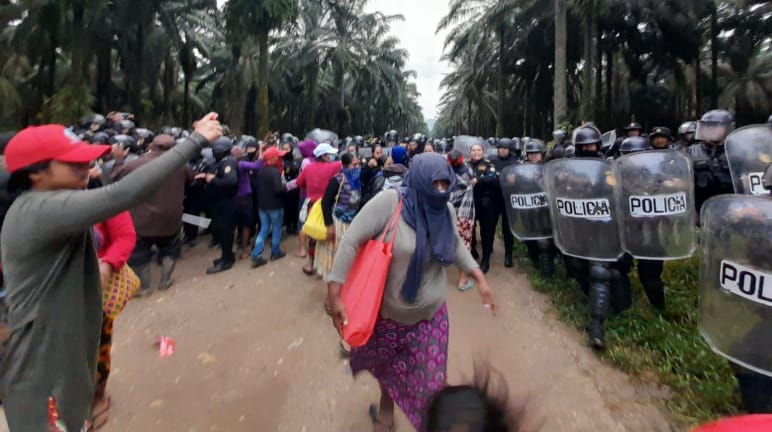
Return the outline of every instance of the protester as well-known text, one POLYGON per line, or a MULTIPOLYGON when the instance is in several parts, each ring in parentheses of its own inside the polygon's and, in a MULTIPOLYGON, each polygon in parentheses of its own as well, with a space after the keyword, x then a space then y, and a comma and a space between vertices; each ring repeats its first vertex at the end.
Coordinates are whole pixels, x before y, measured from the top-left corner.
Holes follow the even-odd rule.
MULTIPOLYGON (((110 281, 114 272, 120 271, 122 267, 126 265, 134 249, 137 237, 131 215, 127 212, 122 212, 104 222, 95 224, 94 233, 103 291, 110 288, 110 281)), ((103 312, 97 366, 96 387, 90 422, 94 430, 98 429, 107 422, 111 405, 111 399, 106 390, 111 364, 112 339, 114 318, 103 312)))
POLYGON ((282 162, 285 152, 274 147, 270 147, 263 154, 264 166, 257 172, 259 216, 261 227, 252 251, 252 268, 258 267, 267 263, 262 256, 267 236, 270 228, 271 234, 271 261, 282 259, 286 255, 280 248, 284 207, 284 197, 286 190, 281 177, 283 167, 282 162))
MULTIPOLYGON (((306 234, 302 231, 302 227, 306 219, 310 201, 305 192, 301 188, 300 193, 300 207, 298 215, 298 229, 299 233, 298 240, 298 249, 296 253, 296 257, 305 258, 307 255, 307 251, 308 239, 306 234)), ((314 155, 314 151, 318 144, 312 140, 306 140, 299 143, 298 147, 302 157, 300 168, 300 173, 315 160, 314 155)), ((297 184, 291 181, 290 184, 297 184)))
POLYGON ((101 279, 91 227, 95 224, 141 203, 164 182, 169 175, 185 165, 204 145, 220 136, 222 130, 215 113, 209 113, 198 122, 195 133, 173 149, 110 187, 84 191, 91 163, 108 150, 108 146, 94 146, 81 143, 75 135, 60 125, 30 127, 18 133, 6 147, 6 164, 11 176, 9 186, 17 196, 7 213, 1 238, 3 271, 7 283, 8 325, 11 331, 0 387, 9 428, 15 431, 43 431, 49 428, 49 401, 58 409, 61 423, 69 430, 76 431, 88 427, 95 390, 96 364, 102 321, 101 279))
MULTIPOLYGON (((178 169, 167 177, 162 186, 146 201, 131 209, 131 215, 138 235, 137 243, 129 263, 140 278, 142 285, 140 296, 150 295, 153 291, 151 272, 151 264, 154 260, 160 264, 161 272, 158 290, 166 290, 173 284, 172 275, 177 261, 181 255, 181 244, 180 233, 182 226, 183 203, 186 184, 193 180, 193 172, 187 164, 178 169)), ((123 165, 123 159, 116 159, 113 178, 119 180, 144 165, 160 157, 174 147, 175 139, 170 135, 161 134, 154 138, 149 147, 150 151, 141 157, 123 165)))
MULTIPOLYGON (((340 162, 334 162, 338 152, 334 147, 327 143, 322 143, 315 148, 313 152, 316 160, 305 167, 296 181, 296 186, 305 191, 307 198, 306 211, 310 211, 311 208, 316 201, 322 198, 331 178, 336 175, 341 171, 341 166, 340 162)), ((314 258, 316 242, 310 238, 309 240, 307 261, 302 270, 305 274, 311 276, 315 275, 314 266, 314 258)))
POLYGON ((347 321, 347 312, 340 296, 340 290, 360 248, 369 240, 379 236, 396 210, 401 198, 403 203, 393 247, 393 257, 389 270, 378 320, 373 334, 365 346, 352 349, 350 363, 354 375, 366 370, 375 376, 381 388, 380 404, 373 417, 374 425, 390 430, 393 426, 395 401, 416 429, 424 432, 427 411, 432 397, 445 386, 447 377, 448 332, 449 328, 446 300, 447 282, 445 267, 454 264, 477 281, 484 305, 495 311, 495 298, 484 276, 456 231, 455 212, 449 202, 451 192, 456 185, 456 176, 445 158, 436 154, 416 155, 404 184, 404 192, 390 191, 379 194, 362 209, 341 241, 329 276, 326 306, 336 328, 340 331, 347 321))
MULTIPOLYGON (((465 246, 471 253, 471 244, 475 213, 474 198, 473 188, 471 183, 472 179, 472 175, 464 161, 463 155, 459 151, 455 150, 449 153, 447 158, 456 176, 457 186, 455 190, 451 193, 450 201, 456 211, 457 229, 459 235, 463 240, 465 246)), ((461 272, 457 286, 460 291, 466 291, 473 288, 474 284, 465 273, 461 272)))

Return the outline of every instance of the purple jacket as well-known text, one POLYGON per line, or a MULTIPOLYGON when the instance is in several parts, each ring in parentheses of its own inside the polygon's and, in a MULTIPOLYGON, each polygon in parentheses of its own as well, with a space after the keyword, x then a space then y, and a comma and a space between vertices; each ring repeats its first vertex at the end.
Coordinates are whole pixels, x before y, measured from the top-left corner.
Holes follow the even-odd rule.
POLYGON ((252 194, 252 189, 250 179, 250 171, 255 171, 260 169, 263 165, 263 160, 260 159, 254 162, 239 161, 239 180, 237 197, 247 196, 252 194))

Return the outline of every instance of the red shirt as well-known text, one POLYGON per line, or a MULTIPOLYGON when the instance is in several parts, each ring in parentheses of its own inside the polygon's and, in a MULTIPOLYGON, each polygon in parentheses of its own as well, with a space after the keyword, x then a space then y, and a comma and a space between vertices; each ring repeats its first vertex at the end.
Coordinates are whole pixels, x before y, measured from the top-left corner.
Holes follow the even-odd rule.
POLYGON ((101 246, 97 252, 99 259, 110 264, 116 271, 122 268, 128 260, 134 248, 136 241, 136 234, 133 222, 130 214, 127 210, 103 222, 96 224, 94 228, 98 231, 102 238, 101 246))
POLYGON ((312 201, 316 201, 322 198, 329 182, 331 178, 341 172, 342 167, 340 162, 319 162, 317 161, 310 164, 302 171, 296 182, 298 187, 305 190, 308 198, 312 201))

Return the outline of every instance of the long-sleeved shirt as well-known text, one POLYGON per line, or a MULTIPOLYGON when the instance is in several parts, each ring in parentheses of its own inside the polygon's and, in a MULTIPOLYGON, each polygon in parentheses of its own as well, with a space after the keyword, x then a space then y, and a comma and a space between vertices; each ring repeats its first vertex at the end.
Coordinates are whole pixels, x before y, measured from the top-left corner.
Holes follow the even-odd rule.
POLYGON ((102 303, 101 282, 92 229, 94 225, 134 206, 145 200, 162 184, 169 174, 182 167, 199 152, 207 140, 196 132, 163 155, 141 167, 123 179, 102 188, 89 190, 26 191, 16 199, 7 213, 0 240, 7 291, 6 302, 8 307, 7 324, 11 333, 1 373, 0 390, 10 431, 48 431, 48 399, 53 396, 57 401, 61 419, 68 430, 80 430, 90 414, 95 390, 96 365, 102 320, 102 303))
POLYGON ((304 169, 296 181, 298 187, 305 190, 308 198, 315 201, 323 197, 325 191, 331 178, 341 172, 342 167, 340 162, 313 162, 304 169))
POLYGON ((111 265, 115 271, 120 270, 127 262, 130 257, 135 246, 137 237, 132 218, 129 212, 122 212, 112 217, 101 223, 96 224, 95 228, 99 233, 103 240, 97 252, 99 259, 111 265))
POLYGON ((277 167, 273 166, 265 166, 257 172, 257 181, 258 187, 257 194, 258 210, 275 210, 284 208, 284 201, 285 187, 281 179, 281 173, 277 167))
POLYGON ((263 160, 261 159, 254 162, 246 161, 239 161, 238 165, 239 167, 239 179, 237 197, 242 197, 251 195, 253 191, 252 188, 251 177, 255 171, 258 171, 263 165, 263 160))
MULTIPOLYGON (((401 294, 411 260, 415 251, 416 237, 415 231, 400 216, 392 253, 393 257, 388 272, 380 313, 383 317, 402 323, 411 325, 423 320, 431 319, 446 301, 447 291, 447 277, 445 267, 438 261, 431 259, 424 263, 421 282, 416 301, 410 304, 403 300, 401 294)), ((378 194, 365 205, 356 216, 341 240, 335 256, 332 272, 326 280, 343 284, 360 249, 371 239, 378 238, 385 229, 399 202, 399 191, 385 191, 378 194)), ((456 249, 455 264, 463 271, 470 274, 478 266, 455 229, 456 249)), ((448 209, 453 220, 453 226, 456 226, 455 209, 449 204, 448 209)), ((392 235, 389 231, 387 238, 392 235)))

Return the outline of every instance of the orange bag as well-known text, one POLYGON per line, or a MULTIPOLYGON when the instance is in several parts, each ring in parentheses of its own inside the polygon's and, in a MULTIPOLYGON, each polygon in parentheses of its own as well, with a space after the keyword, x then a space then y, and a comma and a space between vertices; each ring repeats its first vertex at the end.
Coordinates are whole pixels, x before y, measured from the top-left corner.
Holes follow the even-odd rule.
POLYGON ((401 213, 402 203, 401 198, 383 233, 376 239, 369 240, 359 252, 347 276, 346 281, 341 290, 341 297, 347 313, 347 323, 343 328, 343 338, 352 347, 360 347, 366 344, 372 335, 380 309, 387 277, 392 257, 392 249, 401 213), (386 236, 393 227, 391 238, 386 242, 386 236))

